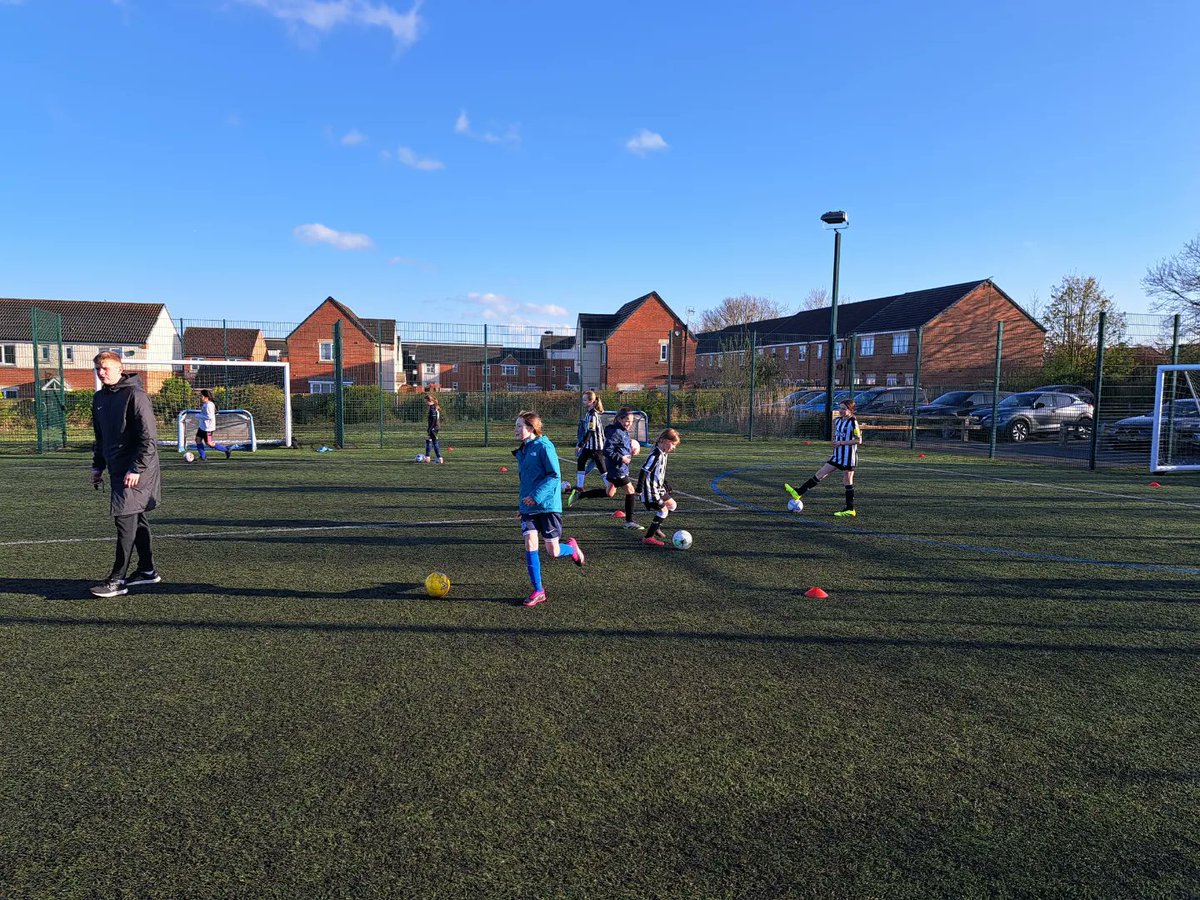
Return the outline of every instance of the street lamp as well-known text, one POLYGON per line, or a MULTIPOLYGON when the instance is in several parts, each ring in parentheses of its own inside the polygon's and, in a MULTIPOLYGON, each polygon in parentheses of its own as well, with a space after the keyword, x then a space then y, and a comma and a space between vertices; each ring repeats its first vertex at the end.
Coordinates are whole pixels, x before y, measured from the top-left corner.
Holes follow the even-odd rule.
POLYGON ((840 248, 841 231, 848 226, 848 216, 844 210, 824 212, 820 218, 825 228, 834 230, 835 234, 832 292, 829 322, 830 334, 829 339, 827 365, 827 434, 831 441, 834 433, 834 408, 833 403, 835 375, 837 336, 837 307, 839 276, 840 248))

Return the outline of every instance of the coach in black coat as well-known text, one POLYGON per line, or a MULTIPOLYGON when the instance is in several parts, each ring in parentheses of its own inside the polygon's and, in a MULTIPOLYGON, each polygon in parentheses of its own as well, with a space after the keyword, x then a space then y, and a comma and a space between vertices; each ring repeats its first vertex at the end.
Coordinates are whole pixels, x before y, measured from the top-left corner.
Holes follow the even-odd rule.
POLYGON ((100 485, 104 469, 108 470, 111 490, 110 511, 117 527, 117 546, 112 572, 107 580, 90 589, 94 595, 104 597, 127 593, 127 585, 156 583, 161 580, 154 567, 150 529, 144 513, 157 507, 161 499, 161 481, 156 424, 150 400, 137 374, 123 372, 122 360, 116 353, 105 351, 95 357, 96 372, 103 386, 93 396, 92 413, 95 438, 92 469, 92 484, 100 485), (127 582, 126 573, 132 551, 137 548, 138 567, 127 582))

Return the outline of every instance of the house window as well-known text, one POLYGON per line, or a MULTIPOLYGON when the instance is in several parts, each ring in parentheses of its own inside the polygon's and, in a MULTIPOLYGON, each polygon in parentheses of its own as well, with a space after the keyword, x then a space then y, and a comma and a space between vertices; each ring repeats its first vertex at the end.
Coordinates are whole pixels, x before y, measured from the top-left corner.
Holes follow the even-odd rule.
POLYGON ((863 376, 863 383, 867 385, 874 385, 876 382, 876 375, 873 373, 868 373, 863 376))
POLYGON ((911 373, 906 373, 905 378, 905 384, 908 386, 912 386, 914 383, 914 375, 911 373))
POLYGON ((491 366, 488 364, 484 364, 482 367, 482 374, 486 377, 490 375, 491 366))
POLYGON ((65 349, 65 357, 68 362, 74 362, 74 348, 71 346, 67 346, 65 349))
POLYGON ((530 376, 536 376, 537 372, 537 366, 527 366, 527 374, 530 376))
POLYGON ((660 340, 659 344, 660 350, 660 355, 659 362, 665 362, 668 360, 668 352, 669 354, 668 342, 664 340, 660 340))
POLYGON ((453 382, 452 383, 452 389, 457 391, 458 389, 459 391, 459 382, 455 381, 453 382))
POLYGON ((310 393, 315 394, 329 394, 333 393, 333 381, 309 381, 310 393))
POLYGON ((451 372, 458 372, 458 364, 452 364, 450 368, 451 372))
POLYGON ((807 345, 797 345, 797 360, 802 361, 806 360, 807 356, 807 345))
POLYGON ((869 356, 873 356, 874 350, 874 337, 862 337, 860 343, 860 356, 864 357, 869 356))
POLYGON ((50 358, 50 346, 46 344, 43 344, 40 349, 41 349, 41 356, 44 361, 48 361, 50 358))
POLYGON ((16 366, 16 348, 15 344, 5 344, 0 349, 0 364, 16 366))
POLYGON ((280 357, 280 350, 267 350, 267 361, 279 361, 280 357))
POLYGON ((819 343, 816 345, 817 349, 817 359, 822 359, 823 355, 824 343, 819 343))
POLYGON ((785 361, 789 359, 789 355, 790 347, 785 346, 784 349, 784 357, 785 361))
POLYGON ((890 387, 898 385, 898 375, 890 373, 886 375, 886 385, 890 387))
POLYGON ((518 366, 514 365, 502 365, 502 376, 516 376, 517 372, 518 366))
POLYGON ((2 395, 4 399, 17 399, 19 395, 19 389, 14 387, 7 387, 2 389, 2 395))
POLYGON ((903 355, 908 353, 908 333, 898 334, 893 336, 892 355, 903 355))
POLYGON ((437 363, 425 363, 423 366, 423 374, 427 376, 435 376, 437 373, 437 363))
POLYGON ((333 352, 333 341, 321 341, 319 344, 319 357, 320 361, 333 361, 334 357, 333 352))
POLYGON ((843 357, 843 341, 838 341, 835 345, 835 351, 836 355, 835 358, 839 360, 843 357))

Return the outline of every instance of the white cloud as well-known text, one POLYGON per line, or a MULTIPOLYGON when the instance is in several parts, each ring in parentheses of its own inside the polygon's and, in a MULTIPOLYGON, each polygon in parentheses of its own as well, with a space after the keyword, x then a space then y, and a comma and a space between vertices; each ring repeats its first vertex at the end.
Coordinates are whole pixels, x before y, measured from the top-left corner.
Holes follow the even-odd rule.
POLYGON ((374 243, 367 235, 354 233, 337 231, 318 223, 300 225, 293 229, 294 236, 302 242, 307 244, 326 243, 340 250, 368 250, 374 248, 374 243))
POLYGON ((401 13, 387 3, 368 0, 236 0, 241 3, 259 8, 285 23, 292 29, 309 29, 324 34, 342 25, 353 25, 384 28, 391 33, 398 49, 406 49, 415 43, 420 33, 422 22, 419 12, 423 0, 415 0, 409 12, 401 13))
MULTIPOLYGON (((421 171, 435 171, 444 169, 444 163, 431 157, 420 157, 410 148, 402 146, 395 151, 394 158, 402 164, 421 171)), ((394 157, 385 150, 382 157, 389 160, 394 157)))
POLYGON ((521 302, 505 295, 488 292, 484 293, 470 292, 464 301, 472 308, 463 316, 463 320, 477 320, 481 318, 486 321, 505 325, 551 327, 566 327, 567 310, 555 304, 542 304, 521 302))
POLYGON ((352 129, 340 139, 340 143, 344 146, 354 146, 363 143, 367 140, 367 136, 356 129, 352 129))
POLYGON ((669 146, 662 136, 647 129, 643 129, 627 141, 625 146, 632 153, 640 157, 644 158, 651 152, 665 151, 669 146))
POLYGON ((519 128, 516 124, 509 125, 500 133, 492 131, 477 132, 472 129, 466 112, 462 110, 456 120, 455 127, 455 133, 483 143, 496 144, 506 144, 515 145, 521 142, 519 128))

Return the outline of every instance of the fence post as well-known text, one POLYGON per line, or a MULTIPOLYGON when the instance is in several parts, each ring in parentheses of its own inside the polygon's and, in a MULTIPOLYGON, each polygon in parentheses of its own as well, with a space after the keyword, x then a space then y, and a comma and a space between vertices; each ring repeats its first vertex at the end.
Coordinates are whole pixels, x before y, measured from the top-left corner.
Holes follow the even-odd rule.
MULTIPOLYGON (((227 325, 227 320, 223 319, 222 324, 223 350, 223 358, 228 361, 229 355, 227 325)), ((229 396, 230 392, 229 375, 229 367, 225 365, 224 372, 225 404, 229 409, 229 396)))
POLYGON ((483 408, 484 446, 489 446, 489 428, 488 424, 489 410, 490 375, 490 365, 488 361, 488 327, 485 323, 483 327, 483 362, 482 366, 483 380, 483 408))
POLYGON ((1004 326, 1004 321, 997 321, 996 343, 992 397, 992 412, 990 426, 988 459, 995 459, 997 433, 999 394, 1002 364, 1002 353, 1004 326))
POLYGON ((850 396, 853 397, 855 391, 856 373, 857 353, 856 346, 857 342, 855 333, 852 333, 847 336, 849 356, 848 354, 848 364, 847 387, 850 392, 850 396))
POLYGON ((339 449, 344 448, 345 441, 344 424, 343 369, 342 324, 340 319, 333 324, 334 376, 334 391, 335 425, 334 442, 339 449))
POLYGON ((1103 368, 1104 364, 1106 317, 1106 311, 1100 310, 1097 333, 1097 348, 1093 386, 1094 402, 1093 416, 1089 450, 1089 469, 1094 470, 1096 466, 1097 450, 1099 442, 1099 433, 1103 368))
POLYGON ((667 387, 666 410, 666 426, 671 428, 672 424, 672 361, 673 348, 672 331, 668 330, 667 358, 668 366, 666 389, 667 387))
POLYGON ((750 333, 750 356, 751 360, 749 386, 749 411, 747 439, 752 442, 754 431, 754 413, 756 382, 757 334, 755 330, 750 333))
POLYGON ((923 334, 924 326, 920 326, 917 332, 917 342, 914 368, 913 391, 912 400, 913 406, 910 421, 910 449, 915 449, 917 438, 917 411, 920 386, 920 376, 923 351, 923 334))
MULTIPOLYGON (((1174 459, 1175 441, 1174 416, 1178 372, 1171 370, 1168 384, 1163 386, 1166 390, 1164 402, 1167 410, 1167 446, 1166 457, 1168 461, 1174 459)), ((1179 342, 1181 319, 1181 314, 1174 314, 1173 319, 1173 335, 1170 361, 1173 366, 1179 363, 1179 342)))
POLYGON ((31 341, 33 357, 33 387, 37 453, 45 453, 45 441, 43 423, 45 414, 43 392, 40 387, 41 377, 39 360, 40 352, 40 329, 39 312, 36 308, 31 310, 31 341))
POLYGON ((382 323, 378 321, 376 329, 377 353, 377 379, 379 414, 379 446, 382 450, 384 446, 384 434, 383 369, 382 338, 382 323))

